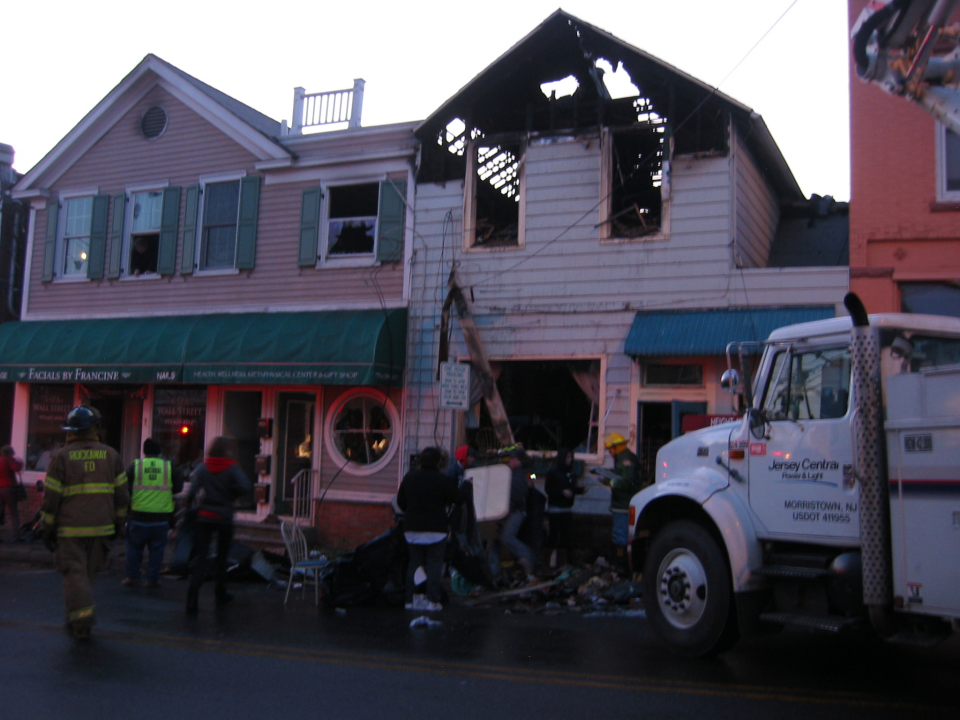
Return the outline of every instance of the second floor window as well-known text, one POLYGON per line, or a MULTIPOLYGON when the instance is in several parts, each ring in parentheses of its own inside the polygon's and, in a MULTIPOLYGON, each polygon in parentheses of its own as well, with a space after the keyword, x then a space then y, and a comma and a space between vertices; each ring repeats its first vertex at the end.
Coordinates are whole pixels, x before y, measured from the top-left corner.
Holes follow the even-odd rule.
POLYGON ((240 188, 240 180, 207 184, 204 188, 203 207, 199 270, 235 268, 240 188))
POLYGON ((326 247, 327 257, 373 255, 377 233, 377 222, 380 188, 379 183, 366 183, 355 185, 329 187, 328 191, 329 195, 326 247))
POLYGON ((93 197, 71 198, 64 205, 65 215, 60 265, 59 270, 62 277, 87 277, 90 248, 90 242, 93 208, 93 197))
POLYGON ((135 276, 156 273, 160 239, 161 217, 163 202, 163 191, 140 192, 132 194, 132 226, 130 240, 128 262, 129 274, 135 276))
POLYGON ((489 248, 522 247, 524 243, 524 231, 522 218, 523 204, 523 172, 524 144, 519 141, 492 142, 486 138, 470 143, 469 148, 464 215, 464 247, 469 248, 489 248))
POLYGON ((941 201, 954 202, 960 201, 960 137, 942 125, 938 123, 937 127, 938 139, 937 149, 938 155, 937 199, 941 201))

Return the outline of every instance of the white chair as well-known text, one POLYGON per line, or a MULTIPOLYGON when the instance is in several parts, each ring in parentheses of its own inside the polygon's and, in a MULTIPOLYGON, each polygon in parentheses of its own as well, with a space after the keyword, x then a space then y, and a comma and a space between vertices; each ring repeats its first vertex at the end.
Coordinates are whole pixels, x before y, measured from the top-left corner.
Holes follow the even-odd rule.
POLYGON ((302 531, 298 524, 292 521, 284 520, 281 524, 281 532, 291 564, 290 576, 284 601, 286 605, 292 587, 297 577, 302 577, 303 593, 304 598, 307 583, 312 580, 315 592, 315 605, 319 604, 319 570, 328 564, 327 559, 309 559, 306 540, 302 531))

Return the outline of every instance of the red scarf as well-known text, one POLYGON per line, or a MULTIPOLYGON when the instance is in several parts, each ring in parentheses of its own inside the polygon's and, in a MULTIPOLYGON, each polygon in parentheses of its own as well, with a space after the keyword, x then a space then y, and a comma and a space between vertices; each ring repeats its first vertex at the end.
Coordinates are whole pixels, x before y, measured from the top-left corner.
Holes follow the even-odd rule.
POLYGON ((225 471, 235 464, 235 461, 229 458, 219 457, 208 457, 204 459, 204 466, 213 474, 218 474, 225 471))

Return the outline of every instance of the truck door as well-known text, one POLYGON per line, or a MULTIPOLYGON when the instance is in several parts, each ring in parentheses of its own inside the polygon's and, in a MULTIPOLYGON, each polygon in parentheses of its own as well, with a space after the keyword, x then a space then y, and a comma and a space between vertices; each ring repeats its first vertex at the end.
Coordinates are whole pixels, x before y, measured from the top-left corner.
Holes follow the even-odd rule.
POLYGON ((769 366, 766 387, 761 401, 763 428, 757 427, 749 441, 749 497, 752 508, 766 529, 766 536, 800 540, 826 537, 859 538, 859 490, 853 478, 850 389, 850 353, 847 347, 798 348, 794 346, 775 351, 769 366))

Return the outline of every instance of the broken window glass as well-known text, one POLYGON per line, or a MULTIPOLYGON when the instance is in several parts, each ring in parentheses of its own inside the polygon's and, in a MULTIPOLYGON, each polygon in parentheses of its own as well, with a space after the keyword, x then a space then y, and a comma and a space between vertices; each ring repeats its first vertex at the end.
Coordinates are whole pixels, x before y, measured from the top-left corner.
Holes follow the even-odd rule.
POLYGON ((329 187, 329 204, 327 250, 328 256, 338 256, 374 253, 379 197, 379 183, 366 183, 355 185, 329 187))
POLYGON ((473 146, 473 156, 474 176, 473 181, 475 230, 472 245, 476 247, 493 247, 514 246, 519 244, 519 207, 521 183, 520 168, 522 153, 521 142, 494 145, 478 143, 473 146))
POLYGON ((606 237, 628 239, 660 234, 662 227, 662 189, 666 141, 663 125, 639 129, 612 133, 610 190, 608 200, 609 208, 606 220, 606 237))

